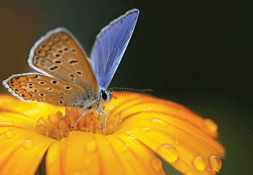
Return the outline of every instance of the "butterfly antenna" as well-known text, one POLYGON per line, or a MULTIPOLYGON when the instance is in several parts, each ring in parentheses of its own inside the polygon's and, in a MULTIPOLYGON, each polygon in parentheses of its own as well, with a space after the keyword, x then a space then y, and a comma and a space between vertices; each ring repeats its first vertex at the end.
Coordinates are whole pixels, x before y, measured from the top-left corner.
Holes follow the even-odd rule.
POLYGON ((153 90, 151 89, 135 89, 131 88, 117 87, 111 87, 113 88, 108 88, 108 90, 116 90, 114 89, 121 90, 135 91, 140 92, 153 92, 153 90))

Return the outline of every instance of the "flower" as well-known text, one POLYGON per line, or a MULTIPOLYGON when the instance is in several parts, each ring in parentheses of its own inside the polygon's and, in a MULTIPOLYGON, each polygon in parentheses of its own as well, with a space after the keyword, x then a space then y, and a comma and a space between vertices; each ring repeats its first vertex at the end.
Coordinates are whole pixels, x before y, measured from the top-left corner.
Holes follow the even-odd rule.
POLYGON ((218 134, 217 131, 217 126, 212 120, 202 118, 188 109, 176 103, 146 95, 127 92, 114 92, 114 97, 106 106, 105 110, 108 116, 107 127, 104 131, 101 127, 100 121, 95 111, 86 115, 81 119, 73 130, 68 131, 82 112, 78 110, 72 110, 68 117, 61 121, 59 120, 68 113, 68 109, 63 108, 44 103, 30 102, 22 102, 14 98, 4 94, 0 95, 0 174, 22 174, 31 175, 35 173, 45 155, 45 164, 47 175, 74 174, 102 174, 106 175, 119 174, 165 174, 161 161, 157 155, 184 174, 215 174, 221 169, 221 160, 225 155, 225 151, 223 147, 216 138, 218 134))

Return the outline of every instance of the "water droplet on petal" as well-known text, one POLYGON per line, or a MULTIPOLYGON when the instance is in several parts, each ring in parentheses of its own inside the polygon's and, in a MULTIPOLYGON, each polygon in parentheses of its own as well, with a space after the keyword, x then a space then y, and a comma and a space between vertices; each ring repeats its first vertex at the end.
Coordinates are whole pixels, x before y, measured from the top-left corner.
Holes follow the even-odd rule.
POLYGON ((203 157, 198 156, 196 157, 192 160, 193 167, 194 166, 197 170, 202 171, 205 169, 206 165, 203 159, 201 158, 203 157))
POLYGON ((14 137, 15 137, 16 134, 12 131, 6 131, 4 134, 4 136, 6 139, 10 139, 14 137))
POLYGON ((145 133, 150 132, 150 128, 143 128, 139 129, 141 132, 145 133))
POLYGON ((211 166, 211 168, 214 173, 218 173, 221 168, 222 164, 222 163, 219 157, 215 155, 209 157, 209 162, 211 166))
POLYGON ((216 133, 218 129, 218 126, 217 125, 213 120, 209 119, 204 119, 204 124, 207 129, 212 133, 216 133))
POLYGON ((175 144, 178 145, 179 144, 179 140, 177 139, 175 139, 175 144))
POLYGON ((160 156, 164 157, 167 161, 171 163, 176 161, 178 158, 178 153, 175 147, 169 144, 165 144, 158 146, 155 150, 160 156))
POLYGON ((87 166, 91 164, 91 159, 87 158, 85 159, 84 160, 84 164, 87 166))
POLYGON ((23 140, 22 146, 24 149, 29 150, 34 146, 31 140, 25 140, 24 142, 23 140))
POLYGON ((86 145, 87 150, 90 152, 91 152, 95 151, 97 147, 97 143, 94 141, 92 141, 86 145))
POLYGON ((157 171, 159 171, 162 167, 162 163, 160 159, 156 157, 157 158, 152 159, 151 162, 152 167, 157 171))
POLYGON ((168 125, 169 124, 159 119, 153 119, 152 122, 156 125, 163 127, 167 127, 168 125))

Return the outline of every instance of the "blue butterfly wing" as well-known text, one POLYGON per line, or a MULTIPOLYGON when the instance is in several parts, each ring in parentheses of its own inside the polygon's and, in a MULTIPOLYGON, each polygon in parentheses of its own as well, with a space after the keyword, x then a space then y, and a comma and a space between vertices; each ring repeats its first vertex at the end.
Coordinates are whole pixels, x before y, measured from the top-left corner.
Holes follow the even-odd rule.
POLYGON ((96 41, 94 45, 91 53, 91 57, 93 64, 93 69, 99 86, 105 89, 107 89, 119 65, 125 51, 132 35, 138 16, 139 12, 137 9, 133 9, 111 22, 108 26, 104 27, 101 31, 97 36, 96 41))

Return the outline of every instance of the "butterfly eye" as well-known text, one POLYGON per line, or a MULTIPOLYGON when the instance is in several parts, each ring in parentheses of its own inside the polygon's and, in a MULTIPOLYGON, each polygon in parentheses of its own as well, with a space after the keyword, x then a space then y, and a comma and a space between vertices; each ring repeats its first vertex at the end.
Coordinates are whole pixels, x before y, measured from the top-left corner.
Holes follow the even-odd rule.
POLYGON ((107 95, 105 91, 100 91, 102 92, 102 96, 103 100, 107 100, 107 95))

